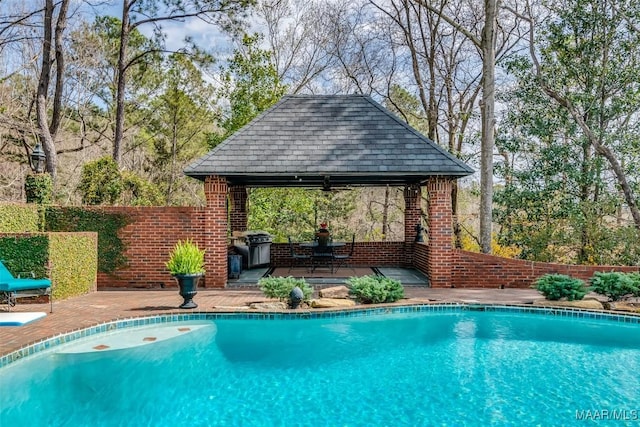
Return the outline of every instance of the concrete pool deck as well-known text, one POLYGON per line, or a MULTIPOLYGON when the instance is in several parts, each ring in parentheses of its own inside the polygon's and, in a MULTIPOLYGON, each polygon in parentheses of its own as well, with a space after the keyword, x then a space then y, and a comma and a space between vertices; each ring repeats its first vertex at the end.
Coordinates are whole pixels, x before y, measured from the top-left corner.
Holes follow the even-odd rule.
MULTIPOLYGON (((237 289, 199 290, 194 300, 199 306, 194 310, 182 310, 177 308, 182 301, 177 289, 170 289, 158 291, 134 290, 100 291, 61 301, 53 301, 53 313, 50 313, 50 304, 32 304, 20 303, 11 309, 12 312, 46 312, 48 316, 22 326, 0 326, 0 357, 36 342, 64 333, 81 329, 114 320, 171 313, 210 312, 246 312, 248 303, 269 301, 256 286, 237 289)), ((405 286, 405 298, 394 305, 453 302, 511 304, 529 304, 542 296, 534 289, 497 289, 493 288, 437 289, 414 286, 405 286)), ((0 312, 7 310, 6 305, 2 305, 0 312)))

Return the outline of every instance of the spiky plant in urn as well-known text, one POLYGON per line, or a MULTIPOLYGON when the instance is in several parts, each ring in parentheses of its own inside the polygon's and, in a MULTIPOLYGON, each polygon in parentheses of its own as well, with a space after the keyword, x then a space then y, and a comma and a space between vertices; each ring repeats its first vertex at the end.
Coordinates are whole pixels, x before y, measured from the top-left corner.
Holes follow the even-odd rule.
POLYGON ((197 285, 201 277, 205 274, 204 263, 204 258, 205 250, 201 250, 190 238, 184 241, 178 241, 170 254, 166 267, 178 283, 180 289, 179 294, 183 297, 184 301, 179 307, 185 309, 192 309, 197 307, 197 304, 192 300, 197 293, 197 285))

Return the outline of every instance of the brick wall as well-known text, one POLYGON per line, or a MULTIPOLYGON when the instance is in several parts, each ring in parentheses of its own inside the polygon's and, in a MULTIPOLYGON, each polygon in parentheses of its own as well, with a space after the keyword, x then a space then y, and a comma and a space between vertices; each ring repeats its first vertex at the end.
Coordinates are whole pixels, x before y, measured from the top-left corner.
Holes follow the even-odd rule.
POLYGON ((429 258, 429 247, 427 243, 420 242, 414 244, 413 261, 413 267, 417 269, 429 277, 429 272, 428 270, 429 266, 428 262, 429 258))
MULTIPOLYGON (((128 260, 128 266, 112 274, 98 273, 98 289, 104 289, 116 287, 137 288, 148 288, 177 287, 175 281, 166 268, 165 264, 171 251, 178 240, 183 240, 190 238, 197 243, 200 248, 206 248, 203 236, 203 229, 205 208, 191 207, 104 207, 99 209, 105 212, 127 215, 131 222, 120 231, 119 236, 123 241, 126 247, 125 256, 128 260)), ((202 287, 208 280, 209 270, 201 283, 202 287)))
MULTIPOLYGON (((210 255, 213 242, 224 249, 216 257, 207 259, 207 273, 200 286, 213 287, 225 287, 227 280, 227 258, 228 244, 226 230, 215 233, 205 231, 205 220, 208 209, 195 207, 103 207, 103 211, 128 215, 132 221, 120 231, 120 235, 126 246, 125 255, 129 262, 128 266, 110 275, 98 273, 98 289, 121 288, 145 288, 178 287, 165 266, 169 253, 177 241, 191 238, 210 255)), ((537 277, 549 273, 560 273, 587 280, 597 271, 639 271, 640 267, 596 266, 584 266, 543 263, 509 259, 488 255, 450 249, 448 254, 442 249, 425 243, 403 242, 356 242, 356 247, 351 264, 357 266, 413 266, 429 276, 431 285, 437 287, 529 287, 537 277), (434 282, 434 272, 439 275, 440 281, 434 282)), ((276 266, 289 266, 289 248, 287 243, 274 243, 271 248, 271 265, 276 266)), ((226 227, 226 215, 221 220, 219 211, 210 214, 209 222, 216 222, 218 228, 226 227)), ((434 241, 433 236, 429 236, 430 244, 434 241)), ((348 251, 348 245, 340 250, 348 251)))
POLYGON ((246 204, 248 195, 246 186, 229 186, 229 197, 230 203, 229 216, 230 226, 232 231, 245 231, 247 228, 247 215, 246 204))
POLYGON ((454 250, 453 258, 451 286, 456 287, 525 288, 530 287, 537 278, 545 274, 550 274, 554 273, 567 275, 587 281, 596 271, 614 271, 629 272, 640 271, 640 267, 571 265, 537 262, 511 259, 459 250, 454 250))
POLYGON ((414 242, 417 233, 415 225, 420 224, 421 218, 421 209, 420 202, 422 197, 421 194, 421 187, 417 185, 412 185, 410 186, 405 186, 403 194, 405 203, 404 220, 404 230, 405 242, 411 243, 414 242))

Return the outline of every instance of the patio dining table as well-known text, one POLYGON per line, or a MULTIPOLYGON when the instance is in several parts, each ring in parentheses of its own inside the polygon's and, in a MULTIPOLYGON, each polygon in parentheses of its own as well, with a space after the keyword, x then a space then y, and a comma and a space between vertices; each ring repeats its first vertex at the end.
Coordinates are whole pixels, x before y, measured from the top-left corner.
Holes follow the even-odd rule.
POLYGON ((303 242, 299 244, 300 247, 310 249, 312 250, 312 256, 311 254, 312 264, 311 271, 315 271, 316 266, 315 261, 321 260, 329 262, 329 266, 332 274, 333 274, 333 250, 336 248, 343 247, 347 244, 345 242, 335 241, 327 242, 327 245, 321 245, 316 241, 311 242, 303 242), (317 248, 329 248, 329 251, 316 252, 317 248))
MULTIPOLYGON (((312 241, 314 242, 303 242, 299 243, 299 246, 305 248, 310 248, 312 249, 319 246, 318 242, 316 241, 312 241)), ((336 242, 328 242, 326 246, 334 248, 346 246, 346 242, 334 241, 336 242)))

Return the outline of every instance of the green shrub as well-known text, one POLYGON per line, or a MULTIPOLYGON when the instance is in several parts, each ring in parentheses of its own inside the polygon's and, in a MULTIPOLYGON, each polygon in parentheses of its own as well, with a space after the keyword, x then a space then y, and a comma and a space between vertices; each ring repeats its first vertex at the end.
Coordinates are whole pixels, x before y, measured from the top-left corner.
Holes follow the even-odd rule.
POLYGON ((599 294, 606 296, 611 301, 618 301, 625 298, 635 296, 640 296, 640 277, 635 273, 627 274, 619 272, 596 272, 590 280, 593 291, 599 294))
POLYGON ((347 279, 347 284, 350 289, 350 294, 354 296, 359 302, 366 304, 385 303, 394 302, 404 297, 404 289, 402 285, 399 281, 387 277, 372 275, 367 276, 355 277, 347 279))
POLYGON ((47 234, 32 234, 32 235, 0 237, 0 259, 11 272, 15 274, 19 272, 33 272, 36 278, 42 278, 47 277, 47 265, 49 254, 49 240, 47 234))
POLYGON ((4 204, 0 204, 0 232, 7 233, 36 232, 40 230, 40 221, 38 209, 38 206, 31 204, 24 205, 12 204, 4 204))
POLYGON ((184 241, 178 241, 169 256, 169 260, 166 264, 167 269, 171 272, 172 275, 187 275, 200 274, 205 272, 204 265, 204 258, 205 250, 201 250, 192 240, 188 239, 184 241))
POLYGON ((97 233, 49 233, 49 258, 51 266, 50 277, 54 284, 53 289, 54 300, 61 300, 74 296, 83 295, 95 290, 98 264, 97 245, 97 233))
POLYGON ((103 158, 90 162, 85 163, 82 171, 80 184, 78 186, 78 190, 82 196, 82 200, 83 204, 91 205, 108 204, 114 204, 123 190, 123 183, 122 176, 117 163, 110 157, 103 157, 103 158))
POLYGON ((566 275, 556 274, 548 274, 538 278, 534 284, 537 290, 543 294, 547 300, 560 300, 561 298, 565 298, 570 301, 576 300, 580 300, 589 292, 589 288, 585 286, 583 281, 566 275))
POLYGON ((27 203, 46 204, 51 204, 53 200, 53 182, 50 174, 46 173, 42 173, 38 174, 31 174, 26 176, 25 181, 25 190, 27 203))
POLYGON ((157 186, 132 172, 124 171, 122 172, 123 192, 121 196, 121 200, 125 205, 136 206, 163 206, 165 201, 157 186))
POLYGON ((276 298, 290 302, 290 293, 295 287, 299 287, 303 293, 303 301, 309 301, 313 292, 313 288, 302 278, 298 279, 290 276, 288 277, 266 277, 259 280, 258 284, 262 292, 269 298, 276 298))
POLYGON ((627 276, 632 280, 633 284, 634 287, 637 288, 637 292, 633 295, 636 297, 640 297, 640 272, 634 272, 630 273, 627 273, 627 276))

